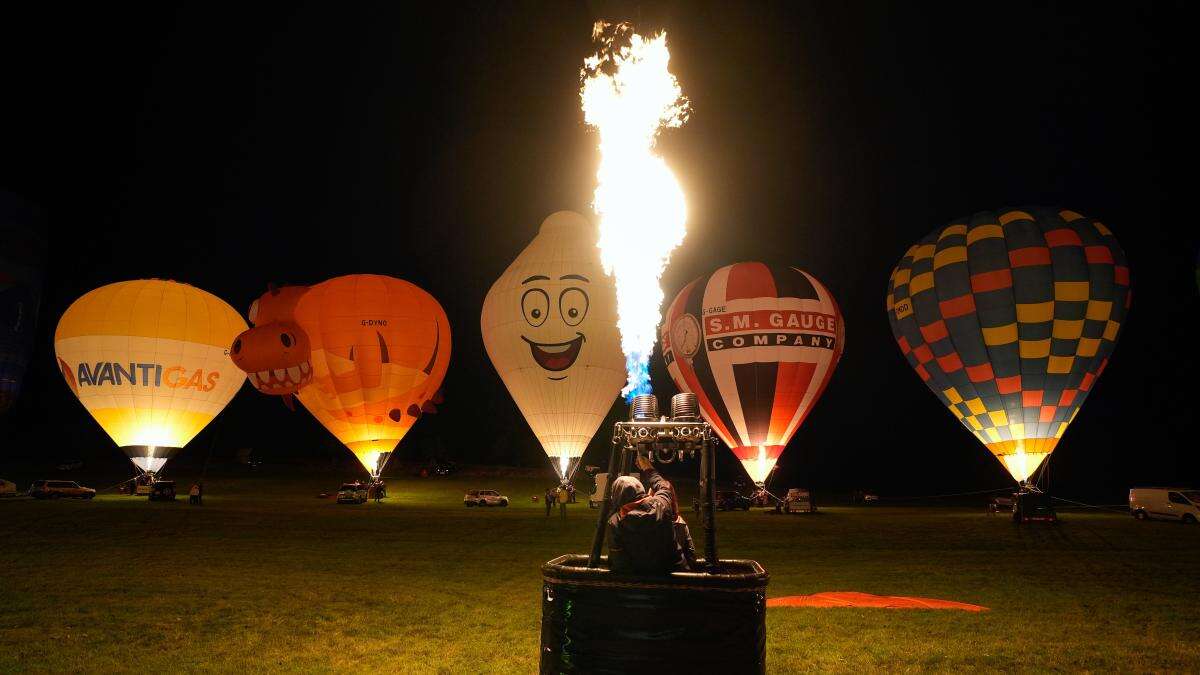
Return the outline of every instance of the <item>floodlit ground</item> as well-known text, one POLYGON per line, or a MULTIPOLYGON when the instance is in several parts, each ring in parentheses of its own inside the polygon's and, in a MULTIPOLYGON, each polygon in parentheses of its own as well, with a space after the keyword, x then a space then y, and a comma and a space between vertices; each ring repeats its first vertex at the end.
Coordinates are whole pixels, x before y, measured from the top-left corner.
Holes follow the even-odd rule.
MULTIPOLYGON (((563 523, 529 501, 545 482, 520 479, 473 479, 390 480, 393 496, 380 505, 340 506, 314 496, 325 484, 308 479, 213 481, 203 508, 108 495, 89 502, 0 500, 0 671, 358 670, 417 672, 535 672, 538 654, 540 563, 561 553, 586 551, 594 526, 594 512, 578 504, 563 523), (509 509, 465 509, 460 500, 466 487, 496 488, 513 498, 509 509)), ((1170 523, 1139 523, 1124 515, 1067 513, 1059 526, 1013 526, 1008 519, 966 509, 828 507, 816 516, 773 516, 756 511, 719 515, 719 539, 724 556, 757 558, 771 574, 769 597, 843 590, 952 599, 989 606, 990 612, 772 608, 768 615, 769 671, 899 669, 907 670, 1022 669, 1175 671, 1200 669, 1200 528, 1170 523)))

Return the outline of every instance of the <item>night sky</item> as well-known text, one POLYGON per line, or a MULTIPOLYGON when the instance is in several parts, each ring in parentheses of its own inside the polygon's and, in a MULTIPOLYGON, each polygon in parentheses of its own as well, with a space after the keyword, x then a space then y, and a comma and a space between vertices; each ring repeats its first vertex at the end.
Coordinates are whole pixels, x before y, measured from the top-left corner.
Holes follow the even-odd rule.
MULTIPOLYGON (((1121 241, 1132 267, 1133 307, 1110 365, 1053 456, 1050 488, 1063 496, 1118 500, 1132 483, 1199 484, 1195 434, 1199 307, 1194 271, 1200 234, 1190 207, 1192 108, 1181 102, 1195 74, 1186 64, 1182 3, 1091 4, 577 3, 429 3, 424 14, 398 2, 371 9, 312 4, 281 10, 215 6, 69 9, 65 6, 6 8, 0 24, 0 55, 6 65, 0 186, 41 205, 47 213, 52 250, 37 350, 22 400, 0 424, 4 460, 80 457, 125 461, 62 383, 53 359, 52 334, 59 315, 80 294, 108 282, 143 277, 171 278, 207 289, 242 311, 272 282, 309 284, 346 273, 379 272, 412 281, 438 297, 451 319, 455 345, 441 414, 420 421, 398 451, 410 460, 437 452, 463 462, 535 465, 546 460, 483 351, 478 316, 487 289, 555 209, 588 210, 598 155, 578 105, 579 70, 595 18, 633 19, 641 32, 667 29, 674 71, 695 108, 690 123, 661 137, 660 151, 681 181, 689 202, 689 233, 663 278, 668 299, 694 277, 746 259, 801 267, 821 279, 841 303, 848 329, 846 352, 824 396, 783 455, 777 488, 797 484, 832 490, 870 487, 892 496, 998 488, 1012 483, 1004 470, 926 389, 896 349, 883 308, 889 272, 908 246, 933 229, 972 212, 1027 205, 1064 206, 1105 222, 1121 241)), ((247 386, 186 454, 254 447, 271 461, 354 461, 302 408, 293 413, 247 386)), ((653 382, 663 399, 675 391, 656 355, 653 382)), ((602 429, 585 463, 597 462, 608 441, 602 429)))

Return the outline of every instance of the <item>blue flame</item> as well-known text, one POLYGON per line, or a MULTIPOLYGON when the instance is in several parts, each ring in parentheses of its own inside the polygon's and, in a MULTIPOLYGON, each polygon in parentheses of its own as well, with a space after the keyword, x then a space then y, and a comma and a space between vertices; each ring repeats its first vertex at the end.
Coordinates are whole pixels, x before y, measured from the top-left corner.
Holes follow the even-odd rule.
POLYGON ((649 355, 634 352, 626 354, 627 384, 621 392, 628 404, 635 396, 653 393, 649 372, 649 355))

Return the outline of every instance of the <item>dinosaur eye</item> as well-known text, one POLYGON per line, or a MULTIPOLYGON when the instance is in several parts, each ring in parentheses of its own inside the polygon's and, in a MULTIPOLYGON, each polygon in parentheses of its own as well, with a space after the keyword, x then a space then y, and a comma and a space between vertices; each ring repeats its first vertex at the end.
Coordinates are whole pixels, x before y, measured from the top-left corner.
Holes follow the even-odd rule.
POLYGON ((284 347, 288 347, 289 348, 293 345, 294 341, 293 337, 288 333, 280 333, 280 340, 284 347))
POLYGON ((549 305, 549 299, 547 294, 544 290, 533 288, 526 291, 522 297, 522 307, 525 319, 531 326, 536 327, 542 325, 545 321, 548 313, 549 305))

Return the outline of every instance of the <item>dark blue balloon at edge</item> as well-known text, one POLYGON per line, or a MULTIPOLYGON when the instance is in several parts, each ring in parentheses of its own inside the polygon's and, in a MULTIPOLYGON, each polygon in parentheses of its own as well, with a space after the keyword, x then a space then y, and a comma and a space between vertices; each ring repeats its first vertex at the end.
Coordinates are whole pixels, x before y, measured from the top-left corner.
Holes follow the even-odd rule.
POLYGON ((34 343, 38 313, 43 288, 47 245, 43 220, 38 209, 15 195, 0 190, 0 415, 12 407, 19 395, 34 343))

